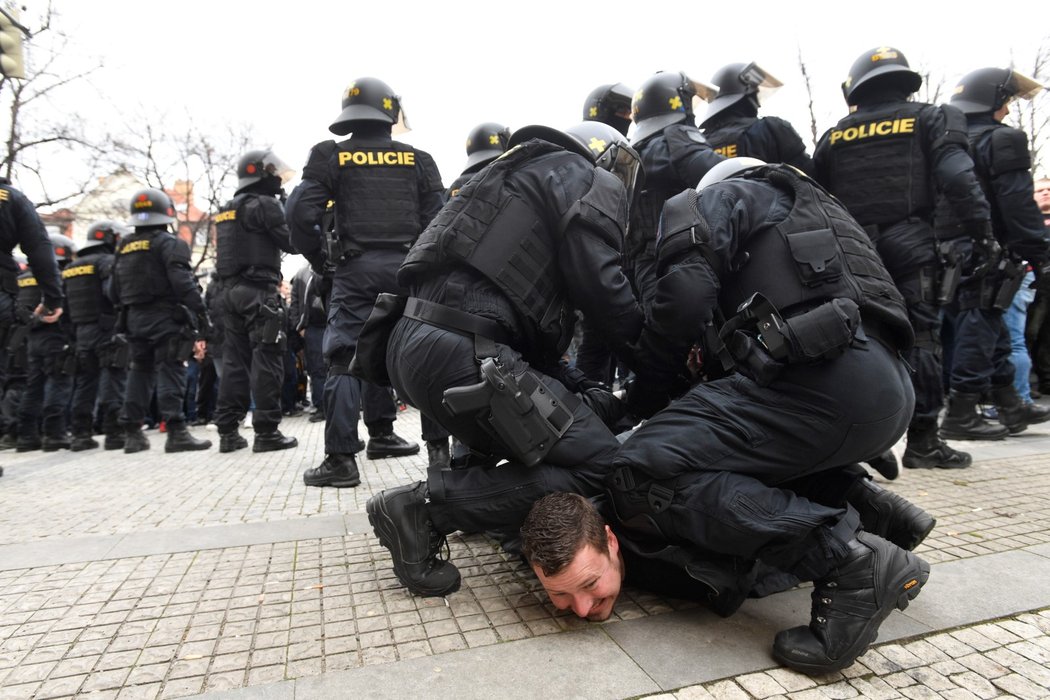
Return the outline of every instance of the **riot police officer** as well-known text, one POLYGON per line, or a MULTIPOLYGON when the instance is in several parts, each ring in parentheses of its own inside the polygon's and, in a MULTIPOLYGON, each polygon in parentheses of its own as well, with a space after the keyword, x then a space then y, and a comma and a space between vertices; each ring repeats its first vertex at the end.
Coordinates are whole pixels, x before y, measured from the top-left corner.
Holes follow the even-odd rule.
POLYGON ((584 121, 598 121, 613 127, 623 135, 627 136, 631 122, 631 104, 633 93, 628 87, 621 83, 600 85, 589 93, 584 102, 582 117, 584 121))
POLYGON ((284 375, 283 355, 286 351, 286 309, 278 290, 281 279, 281 252, 294 252, 279 195, 283 195, 282 185, 293 173, 271 150, 252 150, 243 155, 237 165, 238 186, 234 198, 225 204, 217 217, 217 244, 216 271, 222 282, 224 337, 222 379, 219 384, 215 423, 220 435, 220 452, 230 452, 247 447, 247 440, 239 434, 238 428, 254 398, 254 452, 274 451, 296 447, 297 438, 284 436, 278 428, 282 418, 281 392, 284 375))
MULTIPOLYGON (((1029 425, 1050 420, 1050 409, 1022 401, 1015 387, 1010 338, 1003 317, 1023 279, 1025 260, 1042 271, 1050 256, 1043 219, 1035 202, 1027 135, 1021 130, 1001 124, 1014 98, 1032 99, 1044 86, 1013 70, 984 67, 962 77, 951 97, 951 105, 965 113, 969 143, 980 182, 990 204, 995 244, 963 242, 972 263, 953 303, 955 341, 953 346, 948 413, 941 427, 942 436, 958 439, 997 439, 1023 431, 1029 425), (989 392, 1001 425, 988 424, 975 408, 983 392, 989 392)), ((942 205, 938 211, 939 235, 958 238, 961 226, 958 215, 942 205)))
POLYGON ((933 518, 888 492, 871 490, 864 470, 851 464, 886 450, 902 435, 913 413, 914 396, 906 365, 899 356, 914 340, 902 298, 863 230, 829 193, 793 167, 737 157, 714 167, 697 186, 671 198, 663 209, 659 237, 657 298, 641 336, 635 372, 652 387, 673 390, 693 347, 691 370, 704 379, 630 435, 617 455, 609 489, 618 519, 640 539, 717 553, 723 557, 753 559, 816 584, 811 624, 778 633, 773 655, 784 664, 807 673, 826 673, 846 667, 868 647, 884 617, 916 595, 929 574, 929 566, 906 550, 918 545, 934 526, 933 518), (902 512, 901 527, 887 527, 870 513, 872 500, 902 512))
POLYGON ((321 422, 325 420, 324 403, 324 386, 326 378, 326 370, 323 353, 323 336, 326 325, 325 300, 322 288, 324 279, 306 263, 292 278, 291 284, 290 317, 290 326, 302 336, 305 368, 309 378, 311 404, 314 410, 309 422, 321 422))
MULTIPOLYGON (((55 323, 43 323, 34 311, 40 305, 42 297, 37 280, 30 269, 19 275, 16 315, 22 325, 15 334, 16 338, 12 345, 16 348, 19 344, 18 337, 24 338, 26 358, 26 379, 18 409, 18 435, 15 450, 21 452, 39 449, 54 451, 71 447, 67 424, 67 412, 72 391, 75 357, 72 344, 72 326, 66 313, 55 323)), ((76 250, 74 242, 65 235, 53 233, 49 236, 60 271, 72 261, 76 250)))
POLYGON ((812 160, 800 136, 791 124, 785 120, 774 116, 758 117, 758 110, 766 100, 782 86, 782 82, 753 62, 728 64, 714 74, 712 82, 718 89, 717 96, 710 99, 704 119, 699 125, 707 141, 716 152, 726 157, 753 157, 769 163, 785 163, 798 168, 809 175, 813 174, 812 160))
POLYGON ((457 194, 460 188, 475 174, 491 161, 506 151, 511 132, 509 128, 501 124, 493 122, 487 122, 475 126, 468 135, 466 143, 467 162, 462 172, 446 191, 444 198, 446 202, 457 194))
POLYGON ((967 236, 980 240, 989 233, 989 209, 966 150, 965 121, 957 108, 908 101, 923 81, 898 49, 880 46, 859 56, 841 87, 852 112, 822 136, 813 155, 817 180, 839 199, 868 233, 906 303, 917 341, 906 359, 914 370, 915 414, 910 425, 902 464, 909 468, 962 468, 971 465, 971 455, 951 448, 938 436, 937 423, 943 400, 940 333, 942 305, 953 296, 952 281, 958 279, 957 254, 939 246, 934 234, 933 219, 938 192, 946 198, 967 236))
POLYGON ((92 224, 86 233, 87 244, 79 250, 76 261, 66 266, 62 273, 68 296, 68 315, 74 326, 76 357, 76 374, 71 409, 73 439, 70 450, 77 451, 99 447, 93 436, 96 402, 102 422, 105 450, 122 449, 124 445, 124 434, 119 422, 119 414, 125 391, 128 346, 125 337, 115 338, 115 327, 118 313, 110 298, 111 283, 114 272, 116 246, 129 231, 122 223, 104 220, 92 224))
MULTIPOLYGON (((325 458, 319 466, 304 473, 304 483, 316 486, 354 487, 361 481, 354 455, 363 448, 356 429, 361 411, 370 436, 365 451, 369 459, 411 455, 420 450, 393 432, 397 411, 389 389, 353 378, 348 372, 361 329, 379 293, 400 291, 395 274, 410 247, 443 204, 443 187, 438 167, 429 153, 391 139, 394 126, 407 130, 400 98, 384 81, 366 76, 351 83, 344 94, 341 113, 329 128, 333 134, 351 137, 338 143, 329 139, 313 146, 300 183, 290 195, 285 211, 295 247, 321 275, 326 265, 335 267, 323 347, 329 368, 325 389, 325 458), (335 201, 335 226, 330 235, 320 226, 329 200, 335 201)), ((431 465, 448 464, 448 436, 424 418, 422 429, 431 465)))
POLYGON ((631 214, 631 221, 625 248, 627 271, 635 287, 636 294, 645 308, 650 304, 654 277, 656 233, 660 212, 666 199, 699 182, 709 169, 724 159, 711 148, 695 124, 693 98, 712 99, 718 90, 681 72, 660 72, 647 79, 633 97, 631 109, 635 128, 630 143, 640 155, 645 175, 645 188, 631 214))
POLYGON ((190 266, 190 248, 168 229, 176 221, 174 205, 166 193, 156 188, 144 188, 131 197, 129 225, 135 230, 120 242, 116 260, 113 290, 114 301, 123 307, 118 329, 127 335, 130 359, 125 396, 119 419, 125 431, 125 454, 149 449, 150 443, 141 430, 155 388, 158 408, 167 430, 165 453, 208 449, 212 442, 195 438, 187 429, 183 405, 186 388, 186 362, 191 356, 200 331, 206 333, 208 322, 200 288, 190 266))
POLYGON ((452 470, 428 470, 428 481, 384 491, 367 502, 368 515, 382 544, 391 550, 396 575, 412 591, 421 595, 443 595, 458 588, 460 577, 454 566, 436 559, 442 536, 456 529, 515 531, 534 500, 553 489, 593 494, 600 488, 619 443, 608 426, 619 417, 619 401, 608 392, 580 385, 560 360, 572 336, 577 304, 603 333, 610 347, 624 355, 641 327, 644 317, 620 268, 620 248, 639 165, 638 157, 615 129, 599 122, 584 122, 564 132, 541 126, 523 127, 512 135, 510 149, 466 185, 422 234, 398 271, 398 280, 411 291, 402 310, 389 296, 380 299, 369 325, 383 313, 392 330, 361 343, 354 361, 388 377, 400 396, 446 428, 472 452, 452 470))

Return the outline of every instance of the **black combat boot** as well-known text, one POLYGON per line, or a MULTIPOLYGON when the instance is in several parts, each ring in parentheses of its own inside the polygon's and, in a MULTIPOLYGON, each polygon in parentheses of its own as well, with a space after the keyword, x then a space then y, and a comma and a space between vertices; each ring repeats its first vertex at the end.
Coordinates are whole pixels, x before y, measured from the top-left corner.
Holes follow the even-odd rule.
POLYGON ((428 468, 441 470, 450 468, 450 452, 447 438, 442 441, 426 441, 428 457, 428 468))
POLYGON ((894 608, 904 610, 919 593, 929 576, 930 565, 912 553, 904 550, 874 535, 861 531, 850 544, 850 551, 823 579, 814 582, 810 624, 781 631, 776 636, 773 647, 773 656, 779 662, 797 671, 811 675, 821 675, 841 670, 851 665, 875 640, 881 624, 894 608))
POLYGON ((279 430, 276 429, 271 432, 265 433, 256 432, 253 444, 253 452, 263 452, 283 450, 296 447, 299 444, 297 438, 283 435, 279 430))
POLYGON ((104 438, 103 447, 104 450, 111 450, 124 449, 126 442, 125 437, 123 433, 107 433, 104 438))
POLYGON ((394 433, 390 433, 370 437, 366 449, 366 456, 370 459, 376 459, 389 457, 406 456, 417 454, 420 450, 420 446, 416 443, 410 443, 394 433))
POLYGON ((25 436, 19 435, 16 442, 15 448, 16 452, 24 452, 40 450, 42 446, 42 441, 38 435, 25 436))
POLYGON ((17 438, 13 433, 7 432, 0 436, 0 450, 15 449, 17 442, 17 438))
POLYGON ((167 438, 165 444, 165 452, 170 453, 188 451, 197 451, 209 449, 212 444, 210 440, 204 440, 198 439, 190 433, 184 423, 180 423, 174 424, 168 421, 167 428, 167 438))
POLYGON ((150 444, 147 438, 142 431, 140 426, 125 427, 125 436, 123 449, 125 453, 134 453, 150 449, 150 444))
POLYGON ((366 505, 369 520, 380 543, 390 551, 396 576, 412 593, 426 597, 447 595, 459 589, 461 579, 458 569, 450 562, 439 559, 438 554, 445 539, 434 527, 427 513, 426 482, 412 484, 383 491, 369 499, 366 505))
POLYGON ((1030 425, 1045 422, 1050 419, 1050 409, 1034 404, 1026 404, 1021 398, 1013 384, 992 389, 992 400, 997 409, 998 419, 1008 430, 1010 434, 1018 434, 1024 430, 1030 425))
POLYGON ((97 448, 99 447, 98 441, 94 439, 92 435, 88 434, 79 434, 74 436, 69 449, 74 452, 97 448))
POLYGON ((949 392, 948 403, 948 410, 939 430, 940 437, 944 439, 971 440, 997 440, 1002 439, 1009 435, 1009 431, 1006 427, 989 422, 978 413, 976 408, 980 395, 975 393, 967 393, 959 392, 953 389, 949 392))
POLYGON ((63 434, 45 435, 42 440, 41 449, 45 452, 54 452, 63 449, 69 449, 71 446, 71 440, 68 432, 63 434))
POLYGON ((858 511, 864 531, 877 535, 906 550, 913 550, 925 539, 935 526, 936 520, 924 510, 895 493, 882 487, 868 478, 860 478, 845 492, 845 500, 858 511))
POLYGON ((360 485, 360 477, 354 455, 349 453, 331 453, 326 455, 320 466, 305 471, 303 475, 304 483, 308 486, 330 486, 338 488, 351 488, 360 485))
POLYGON ((904 467, 910 469, 957 469, 969 467, 972 463, 971 454, 953 449, 938 436, 936 421, 930 421, 913 424, 909 429, 907 435, 907 445, 902 461, 904 467))
POLYGON ((888 480, 895 480, 899 475, 899 468, 897 459, 891 449, 886 451, 875 457, 867 461, 867 464, 877 471, 881 475, 888 480))
POLYGON ((247 447, 248 443, 246 439, 240 435, 236 427, 230 432, 220 432, 220 440, 219 449, 220 453, 227 453, 239 450, 247 447))
POLYGON ((326 421, 326 415, 323 407, 318 407, 313 413, 307 421, 311 423, 324 422, 326 421))

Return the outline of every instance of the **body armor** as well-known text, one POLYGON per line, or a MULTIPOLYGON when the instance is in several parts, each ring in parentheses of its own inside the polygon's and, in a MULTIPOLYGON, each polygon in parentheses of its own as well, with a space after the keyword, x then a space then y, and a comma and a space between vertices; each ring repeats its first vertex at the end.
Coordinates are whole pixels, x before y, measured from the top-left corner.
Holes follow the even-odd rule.
POLYGON ((147 304, 173 294, 167 275, 167 271, 157 244, 162 236, 171 235, 163 231, 136 231, 136 232, 122 241, 116 258, 115 271, 120 290, 120 302, 124 305, 147 304))
POLYGON ((217 252, 216 268, 220 277, 225 278, 242 275, 251 270, 259 272, 251 276, 273 278, 265 280, 276 282, 280 279, 281 251, 265 232, 248 230, 244 224, 245 210, 253 204, 252 199, 260 199, 262 195, 240 194, 226 204, 216 218, 217 224, 216 230, 217 252))
POLYGON ((78 324, 97 323, 103 315, 114 315, 113 308, 104 292, 104 283, 112 273, 114 254, 100 253, 79 258, 62 271, 67 293, 67 310, 73 323, 78 324))
POLYGON ((27 270, 18 275, 17 280, 18 291, 16 297, 16 315, 20 323, 27 323, 37 307, 42 301, 42 295, 36 279, 31 270, 27 270))

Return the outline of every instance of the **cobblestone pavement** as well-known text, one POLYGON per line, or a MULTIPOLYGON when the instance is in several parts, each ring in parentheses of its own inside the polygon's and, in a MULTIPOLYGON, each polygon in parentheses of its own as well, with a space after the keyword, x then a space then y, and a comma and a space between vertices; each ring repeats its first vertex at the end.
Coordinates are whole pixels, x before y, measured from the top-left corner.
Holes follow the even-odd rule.
MULTIPOLYGON (((238 688, 253 689, 335 673, 396 666, 439 655, 447 658, 543 637, 571 639, 574 631, 605 630, 696 610, 695 604, 628 589, 606 625, 587 623, 553 609, 530 571, 483 535, 451 535, 448 551, 464 576, 461 590, 441 600, 409 596, 392 575, 389 557, 366 526, 364 504, 375 491, 424 477, 425 456, 361 462, 362 485, 355 489, 305 488, 300 473, 322 458, 323 427, 302 417, 287 419, 281 430, 300 439, 298 449, 271 453, 163 453, 163 436, 150 431, 152 450, 134 455, 105 451, 0 454, 6 473, 0 484, 0 698, 167 698, 238 688), (142 556, 92 554, 128 536, 149 546, 142 556), (195 546, 201 534, 217 534, 218 544, 195 546), (52 547, 64 547, 58 564, 48 557, 52 547)), ((999 620, 878 646, 842 674, 817 680, 775 668, 673 691, 679 698, 854 697, 1050 697, 1050 585, 1040 607, 999 620)), ((1036 426, 1011 442, 1009 457, 975 443, 976 465, 963 471, 907 471, 889 486, 937 516, 939 525, 917 552, 933 564, 972 559, 1050 544, 1050 427, 1036 426)), ((419 440, 418 414, 410 408, 397 423, 398 433, 419 440)), ((195 434, 218 440, 215 432, 197 427, 195 434)), ((647 695, 643 692, 612 691, 618 697, 647 695)))

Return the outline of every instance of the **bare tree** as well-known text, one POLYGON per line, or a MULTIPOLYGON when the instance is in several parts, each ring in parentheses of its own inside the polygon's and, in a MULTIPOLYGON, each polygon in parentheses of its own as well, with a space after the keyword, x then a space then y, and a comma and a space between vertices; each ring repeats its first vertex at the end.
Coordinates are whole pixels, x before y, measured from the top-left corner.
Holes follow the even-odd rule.
POLYGON ((814 107, 813 89, 807 67, 802 54, 801 45, 797 45, 797 49, 799 66, 807 96, 807 106, 810 118, 810 125, 811 137, 813 148, 816 147, 818 140, 818 127, 814 107))
MULTIPOLYGON (((1009 124, 1026 132, 1029 140, 1033 174, 1037 177, 1047 175, 1048 169, 1042 163, 1042 156, 1045 152, 1046 141, 1050 136, 1050 97, 1047 90, 1041 90, 1032 100, 1018 100, 1012 104, 1010 113, 1004 121, 1009 124)), ((1046 85, 1050 82, 1050 37, 1046 37, 1042 41, 1030 63, 1012 67, 1046 85)))
POLYGON ((89 187, 109 153, 108 138, 90 134, 88 124, 65 105, 58 106, 58 101, 74 85, 83 81, 102 66, 101 62, 85 67, 79 63, 74 70, 67 59, 69 38, 53 26, 54 13, 49 2, 39 27, 31 31, 25 42, 26 79, 0 78, 0 128, 4 141, 0 173, 12 180, 31 178, 37 207, 56 205, 78 197, 89 187), (55 163, 61 163, 61 177, 57 177, 55 163))
POLYGON ((925 103, 937 105, 947 102, 950 96, 947 94, 946 83, 946 77, 943 73, 939 73, 926 66, 920 66, 916 71, 922 79, 922 83, 918 91, 917 96, 918 100, 925 103))

